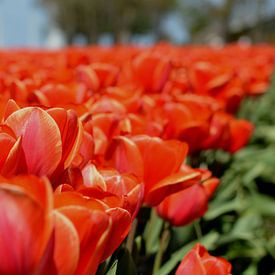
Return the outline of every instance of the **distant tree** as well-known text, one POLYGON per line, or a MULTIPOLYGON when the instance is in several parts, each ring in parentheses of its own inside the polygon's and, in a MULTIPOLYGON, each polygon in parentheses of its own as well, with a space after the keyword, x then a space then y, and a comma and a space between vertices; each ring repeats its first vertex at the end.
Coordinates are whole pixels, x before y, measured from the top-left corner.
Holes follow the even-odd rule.
MULTIPOLYGON (((255 23, 259 22, 264 18, 263 10, 267 10, 268 1, 264 0, 222 0, 218 1, 208 0, 181 0, 181 7, 184 21, 189 31, 192 40, 201 33, 205 32, 209 35, 209 32, 214 32, 225 42, 230 42, 233 37, 231 25, 232 27, 232 20, 236 19, 240 22, 244 21, 244 19, 253 15, 255 18, 255 23)), ((255 30, 260 37, 261 32, 258 24, 254 24, 259 28, 255 30)))
POLYGON ((68 43, 72 42, 76 35, 82 34, 86 38, 88 42, 92 43, 97 41, 100 34, 107 32, 113 34, 114 40, 116 42, 126 42, 129 40, 131 33, 143 33, 151 30, 158 34, 159 32, 160 21, 164 15, 176 6, 178 0, 39 0, 47 7, 53 19, 59 27, 64 33, 68 43))

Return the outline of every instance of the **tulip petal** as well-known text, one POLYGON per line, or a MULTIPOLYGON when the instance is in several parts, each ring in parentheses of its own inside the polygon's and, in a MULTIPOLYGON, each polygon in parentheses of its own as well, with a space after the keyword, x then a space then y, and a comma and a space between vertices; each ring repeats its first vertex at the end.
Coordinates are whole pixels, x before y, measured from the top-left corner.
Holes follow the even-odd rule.
POLYGON ((57 125, 51 116, 41 109, 34 107, 28 107, 15 112, 8 117, 5 123, 14 131, 17 136, 22 136, 22 148, 23 148, 28 169, 28 173, 35 174, 40 176, 47 175, 51 175, 58 165, 61 159, 62 153, 61 135, 57 125))
POLYGON ((183 226, 189 223, 202 216, 206 212, 208 205, 208 198, 203 186, 199 184, 196 184, 192 186, 179 192, 173 194, 167 197, 161 202, 157 208, 158 214, 164 219, 169 221, 172 225, 177 226, 183 226))
POLYGON ((177 270, 175 274, 176 275, 189 275, 193 274, 200 275, 207 275, 207 273, 199 257, 198 253, 192 249, 184 258, 177 270))
POLYGON ((140 152, 138 148, 134 142, 128 138, 123 136, 119 136, 114 139, 109 148, 106 154, 106 160, 112 158, 113 166, 121 173, 127 173, 135 175, 140 181, 143 177, 143 163, 140 152))
POLYGON ((9 152, 9 153, 3 165, 1 170, 1 174, 4 176, 10 176, 14 174, 19 174, 26 171, 27 170, 25 158, 24 153, 22 147, 22 139, 23 138, 19 137, 9 152))
POLYGON ((6 120, 8 117, 9 116, 14 112, 20 109, 20 108, 16 103, 14 100, 10 99, 7 103, 4 111, 3 120, 6 120))
POLYGON ((216 275, 227 275, 231 274, 231 264, 224 259, 220 257, 214 257, 209 255, 208 257, 202 260, 203 265, 207 272, 207 274, 216 275))
POLYGON ((105 212, 96 210, 91 210, 87 208, 80 206, 67 206, 58 210, 70 220, 74 225, 78 233, 79 238, 80 242, 80 256, 78 266, 75 275, 86 274, 95 274, 99 264, 101 262, 104 249, 111 225, 111 221, 109 216, 105 212))
POLYGON ((180 172, 171 175, 165 178, 156 184, 152 189, 145 193, 145 197, 144 199, 145 203, 146 203, 152 206, 156 206, 157 205, 166 197, 174 193, 189 187, 195 184, 200 177, 200 173, 198 172, 180 172))
POLYGON ((109 236, 107 242, 102 259, 103 260, 107 259, 110 255, 114 254, 113 253, 123 241, 127 235, 130 229, 131 223, 131 217, 128 211, 125 210, 121 208, 111 208, 106 211, 111 218, 112 222, 112 223, 109 236))
POLYGON ((187 154, 188 150, 187 144, 176 140, 163 141, 162 139, 154 137, 145 136, 141 135, 142 136, 136 136, 132 138, 138 147, 142 157, 144 166, 144 172, 145 192, 146 193, 156 184, 163 179, 173 173, 177 172, 184 160, 187 154))
POLYGON ((0 274, 31 274, 39 263, 49 238, 51 225, 43 208, 35 201, 26 195, 20 187, 15 186, 8 184, 1 184, 0 187, 0 249, 0 274))
POLYGON ((73 275, 77 267, 79 256, 79 240, 77 232, 74 226, 70 220, 66 217, 57 211, 53 211, 54 221, 54 231, 55 235, 54 256, 54 261, 56 265, 59 275, 73 275))
POLYGON ((0 156, 0 170, 9 153, 15 142, 15 139, 9 135, 5 133, 0 133, 0 149, 1 147, 0 156))
POLYGON ((90 164, 86 166, 82 169, 83 182, 86 187, 91 187, 99 189, 103 191, 106 191, 106 185, 104 179, 97 170, 95 166, 91 164, 90 164))
POLYGON ((61 134, 62 142, 62 157, 61 164, 63 164, 65 169, 69 167, 77 153, 80 146, 82 134, 82 126, 77 117, 75 111, 71 110, 67 111, 61 108, 52 108, 47 111, 55 121, 59 128, 61 134))

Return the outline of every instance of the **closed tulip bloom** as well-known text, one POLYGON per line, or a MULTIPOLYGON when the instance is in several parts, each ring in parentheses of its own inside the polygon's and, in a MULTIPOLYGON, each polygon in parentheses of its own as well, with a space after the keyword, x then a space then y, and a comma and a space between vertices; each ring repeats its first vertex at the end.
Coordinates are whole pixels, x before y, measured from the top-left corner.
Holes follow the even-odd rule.
POLYGON ((208 201, 211 197, 219 184, 219 180, 216 178, 211 178, 211 173, 207 173, 207 171, 201 171, 202 178, 198 180, 191 186, 183 190, 168 196, 157 206, 157 212, 159 216, 168 221, 174 226, 183 226, 203 216, 208 208, 208 201))
POLYGON ((190 252, 184 257, 175 274, 178 275, 189 275, 193 274, 194 275, 231 275, 231 264, 223 258, 219 257, 211 256, 205 248, 201 244, 196 244, 190 252))

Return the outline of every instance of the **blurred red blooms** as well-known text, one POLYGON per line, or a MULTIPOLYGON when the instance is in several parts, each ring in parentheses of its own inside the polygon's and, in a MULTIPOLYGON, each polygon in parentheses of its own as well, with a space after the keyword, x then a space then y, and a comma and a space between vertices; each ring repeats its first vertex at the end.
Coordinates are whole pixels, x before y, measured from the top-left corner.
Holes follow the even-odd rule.
POLYGON ((197 243, 190 252, 184 257, 175 274, 178 275, 187 275, 191 274, 202 275, 231 275, 231 264, 223 258, 219 257, 211 256, 203 246, 197 243))
MULTIPOLYGON (((177 47, 166 44, 159 44, 147 49, 131 46, 69 48, 54 51, 38 50, 0 50, 0 274, 95 274, 99 265, 114 253, 126 237, 142 205, 157 207, 158 214, 175 226, 183 226, 204 215, 211 197, 220 182, 208 170, 188 166, 190 159, 205 149, 221 149, 234 153, 246 145, 253 131, 253 125, 249 122, 234 116, 243 98, 263 93, 269 84, 274 62, 274 48, 268 45, 260 46, 229 45, 223 48, 199 47, 177 47)), ((184 258, 176 274, 230 274, 230 264, 223 259, 210 256, 202 246, 198 245, 184 258)))

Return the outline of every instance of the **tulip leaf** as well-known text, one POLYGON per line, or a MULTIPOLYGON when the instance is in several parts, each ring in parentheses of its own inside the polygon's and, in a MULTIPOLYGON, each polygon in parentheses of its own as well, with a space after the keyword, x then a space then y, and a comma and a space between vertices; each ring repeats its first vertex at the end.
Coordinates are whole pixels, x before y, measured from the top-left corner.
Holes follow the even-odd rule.
POLYGON ((215 202, 218 201, 219 201, 219 205, 224 203, 224 200, 229 198, 233 196, 239 184, 239 179, 235 174, 230 171, 232 173, 226 173, 226 177, 223 178, 222 183, 218 190, 215 198, 215 202))
POLYGON ((261 223, 261 221, 260 217, 253 212, 248 213, 240 217, 235 224, 231 232, 232 235, 241 235, 246 234, 251 230, 258 227, 261 223))
MULTIPOLYGON (((198 241, 193 241, 183 246, 183 247, 172 254, 170 259, 163 265, 157 273, 157 275, 166 275, 170 273, 181 261, 183 258, 192 248, 197 242, 198 241)), ((208 249, 209 249, 213 248, 219 237, 219 234, 216 232, 211 232, 201 238, 199 242, 203 245, 208 249)))
POLYGON ((251 202, 251 207, 252 207, 257 211, 264 216, 267 216, 275 218, 275 200, 268 196, 259 194, 253 194, 251 198, 252 204, 251 202))
POLYGON ((178 249, 180 247, 191 239, 193 234, 194 234, 194 226, 191 222, 191 224, 185 226, 175 227, 172 228, 172 233, 173 237, 170 243, 171 246, 176 248, 174 250, 178 249))
POLYGON ((228 235, 224 235, 218 240, 219 245, 223 244, 227 244, 235 241, 238 240, 252 241, 252 243, 253 243, 255 236, 255 230, 261 225, 262 221, 259 215, 251 211, 251 212, 245 214, 240 217, 236 222, 228 235))
POLYGON ((154 208, 153 210, 152 208, 150 218, 147 224, 144 232, 144 236, 146 247, 146 254, 152 254, 157 252, 159 245, 159 238, 163 225, 163 220, 160 218, 158 216, 154 208))
POLYGON ((118 263, 118 259, 117 261, 116 259, 106 274, 107 275, 116 275, 118 263))
POLYGON ((216 203, 213 202, 210 206, 204 217, 205 220, 211 220, 216 218, 228 212, 233 211, 239 211, 242 209, 243 205, 243 204, 239 199, 235 199, 235 200, 227 202, 220 203, 219 201, 216 203))
POLYGON ((132 257, 130 253, 127 248, 122 248, 119 252, 117 265, 116 270, 116 275, 124 275, 126 274, 137 275, 137 270, 134 262, 132 257))
POLYGON ((258 275, 257 266, 256 264, 252 264, 241 274, 246 275, 258 275))

